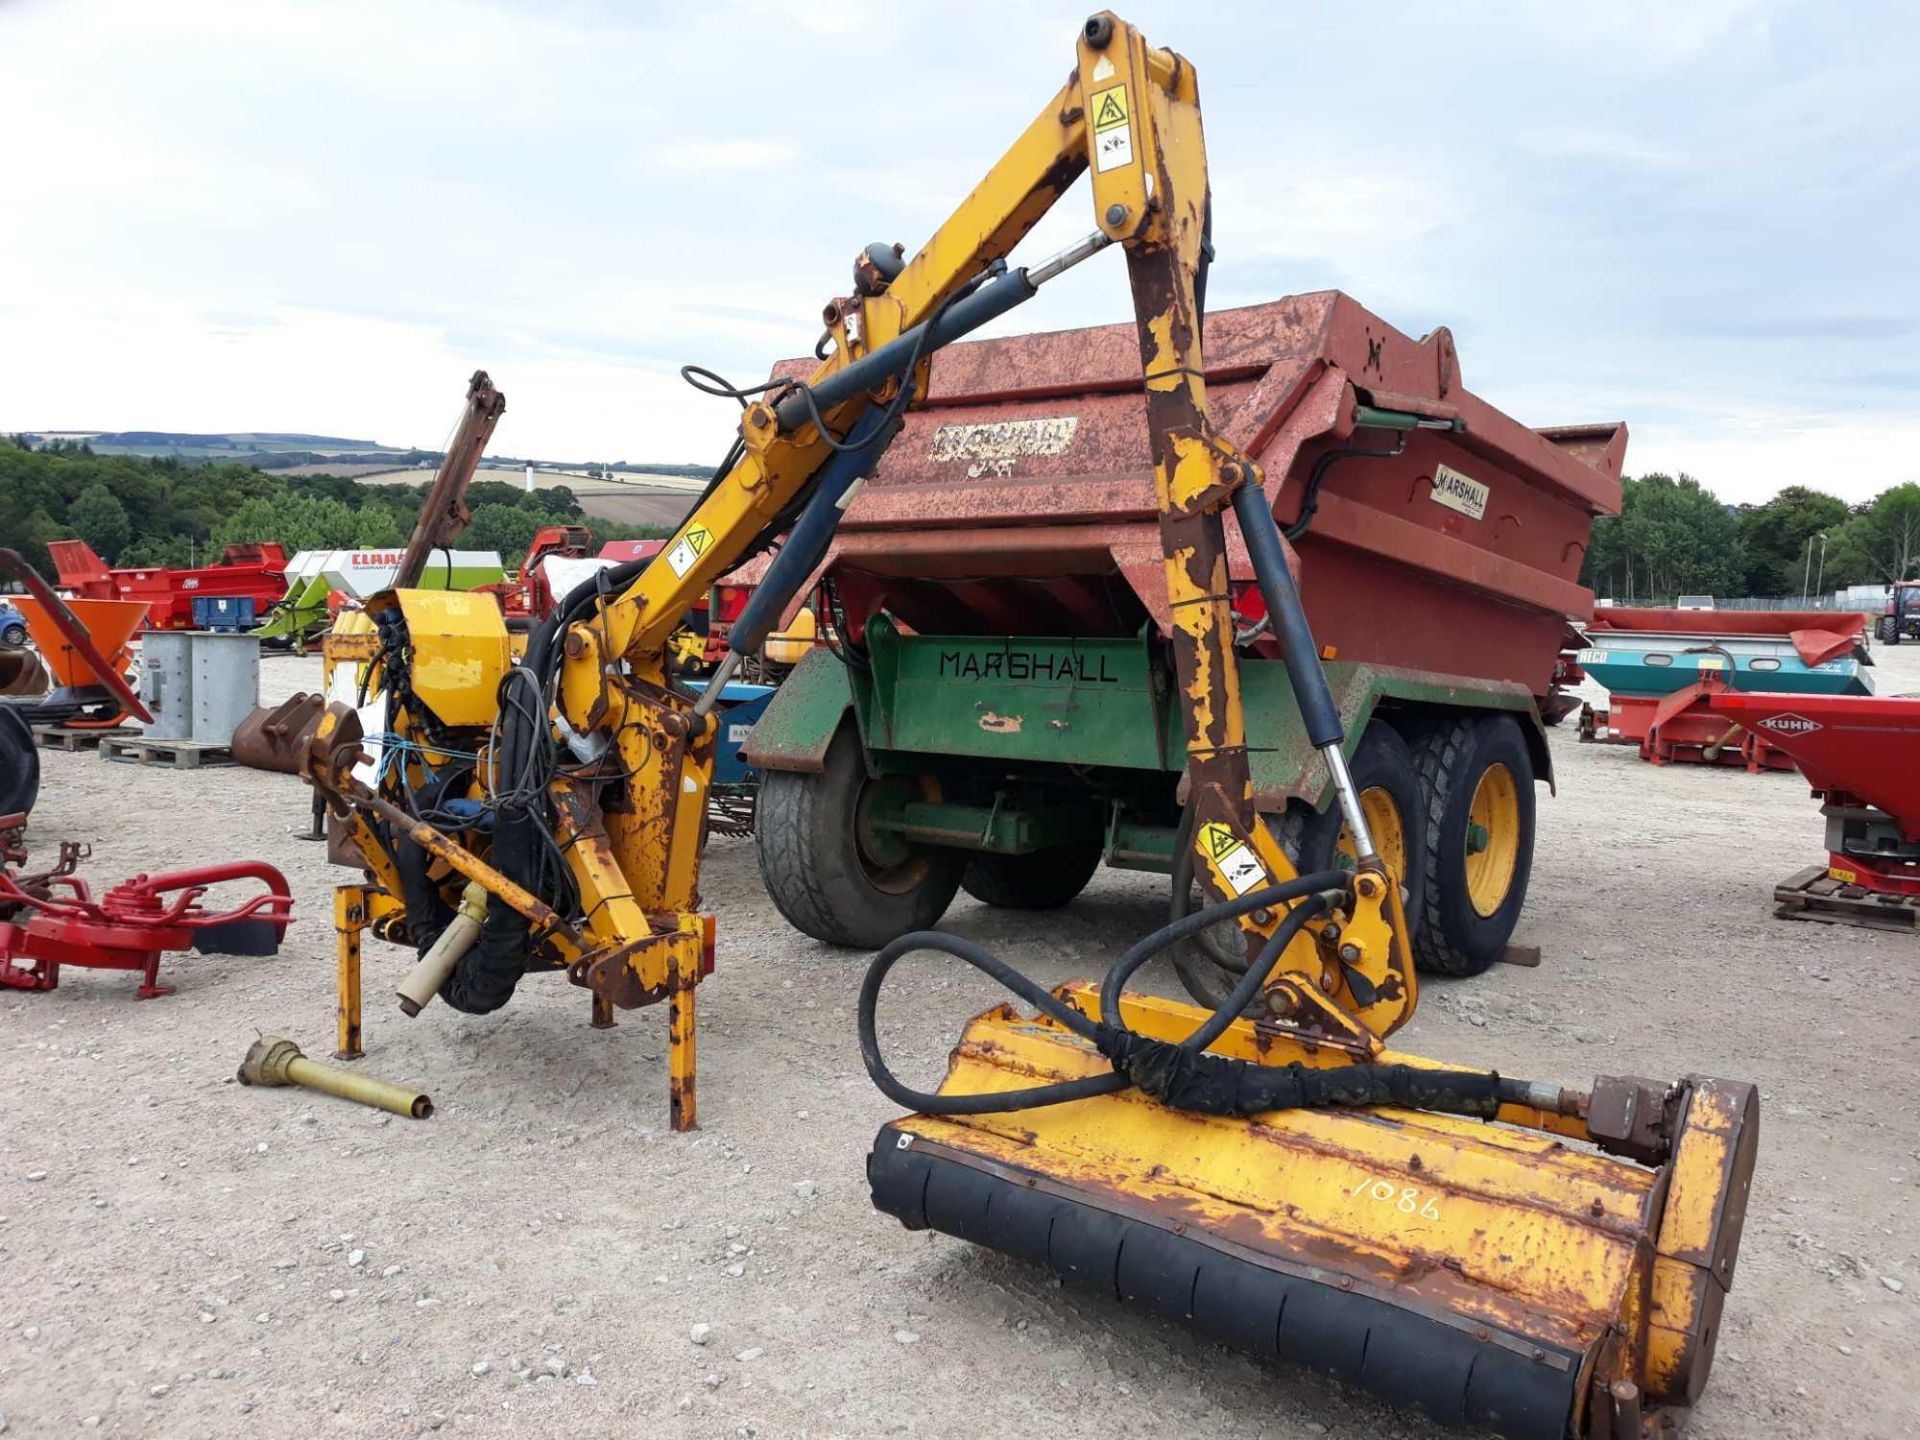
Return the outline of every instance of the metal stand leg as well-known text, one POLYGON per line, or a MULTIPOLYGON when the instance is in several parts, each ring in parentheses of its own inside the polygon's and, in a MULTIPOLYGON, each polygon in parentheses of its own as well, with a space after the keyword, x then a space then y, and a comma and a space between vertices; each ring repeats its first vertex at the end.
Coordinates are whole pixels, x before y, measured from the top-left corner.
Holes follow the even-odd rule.
POLYGON ((142 999, 162 997, 175 993, 175 987, 158 982, 158 969, 162 958, 160 952, 156 951, 147 956, 143 969, 143 983, 137 988, 136 997, 142 999))
POLYGON ((611 1000, 595 993, 592 997, 592 1010, 591 1029, 608 1029, 617 1027, 611 1000))
POLYGON ((668 1007, 669 1025, 670 1121, 672 1131, 684 1132, 696 1129, 696 1052, 695 1031, 699 956, 685 959, 676 946, 669 963, 670 967, 668 1007))
POLYGON ((295 838, 310 841, 323 841, 327 840, 326 827, 326 799, 317 789, 313 795, 310 826, 305 830, 296 830, 292 832, 295 838))
POLYGON ((338 1045, 333 1057, 339 1060, 355 1060, 362 1057, 361 950, 362 933, 368 922, 368 892, 364 886, 348 885, 335 888, 335 918, 337 938, 338 992, 337 1011, 338 1045))

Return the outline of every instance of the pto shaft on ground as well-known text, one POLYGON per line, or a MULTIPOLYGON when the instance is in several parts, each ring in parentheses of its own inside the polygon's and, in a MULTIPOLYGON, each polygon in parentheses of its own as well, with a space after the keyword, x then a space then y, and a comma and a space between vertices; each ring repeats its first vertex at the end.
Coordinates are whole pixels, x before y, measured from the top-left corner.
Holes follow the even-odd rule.
POLYGON ((312 1089, 411 1118, 428 1119, 433 1112, 433 1103, 428 1095, 307 1059, 294 1042, 283 1037, 262 1036, 247 1052, 236 1077, 244 1084, 272 1087, 295 1086, 312 1089))

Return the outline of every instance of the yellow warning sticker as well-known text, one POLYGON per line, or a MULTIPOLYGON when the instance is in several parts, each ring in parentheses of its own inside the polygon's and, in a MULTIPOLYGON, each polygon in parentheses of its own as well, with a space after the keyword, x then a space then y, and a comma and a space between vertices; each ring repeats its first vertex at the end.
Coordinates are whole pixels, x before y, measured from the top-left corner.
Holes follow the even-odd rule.
POLYGON ((1126 87, 1121 85, 1096 93, 1093 99, 1093 128, 1098 131, 1127 124, 1128 118, 1126 87))
POLYGON ((676 544, 668 552, 667 561, 676 577, 684 577, 713 543, 713 533, 703 526, 695 526, 676 544))
POLYGON ((1268 872, 1246 843, 1237 837, 1228 825, 1217 822, 1210 822, 1200 829, 1199 839, 1203 852, 1213 864, 1234 896, 1242 896, 1269 881, 1268 872))
POLYGON ((1092 104, 1092 121, 1096 173, 1104 173, 1131 164, 1133 159, 1126 87, 1122 85, 1094 93, 1092 104))
POLYGON ((1858 884, 1858 875, 1854 871, 1831 865, 1828 872, 1831 878, 1844 884, 1858 884))

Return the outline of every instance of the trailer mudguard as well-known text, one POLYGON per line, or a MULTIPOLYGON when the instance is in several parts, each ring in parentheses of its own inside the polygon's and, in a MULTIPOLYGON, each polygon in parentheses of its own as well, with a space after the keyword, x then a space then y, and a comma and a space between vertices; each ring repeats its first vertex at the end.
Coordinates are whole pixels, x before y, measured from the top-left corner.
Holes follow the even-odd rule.
POLYGON ((842 721, 855 702, 847 664, 823 646, 806 655, 783 682, 739 749, 740 756, 754 768, 818 774, 824 767, 826 753, 842 721))

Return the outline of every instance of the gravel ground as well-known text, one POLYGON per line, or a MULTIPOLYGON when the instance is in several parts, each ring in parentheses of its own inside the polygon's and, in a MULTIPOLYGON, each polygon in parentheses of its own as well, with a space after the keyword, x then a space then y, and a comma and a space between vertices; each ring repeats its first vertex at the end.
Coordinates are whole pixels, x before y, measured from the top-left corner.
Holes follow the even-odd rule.
MULTIPOLYGON (((701 1133, 666 1133, 665 1015, 634 1011, 612 1032, 591 1031, 585 994, 540 976, 499 1016, 402 1018, 386 996, 406 957, 377 942, 367 946, 369 1072, 429 1089, 439 1113, 414 1124, 297 1091, 246 1091, 229 1078, 256 1030, 288 1034, 319 1055, 333 1047, 332 873, 318 848, 291 838, 306 809, 296 780, 232 769, 173 772, 50 753, 33 836, 42 855, 62 836, 92 843, 91 880, 255 855, 283 866, 301 916, 278 958, 174 957, 175 997, 136 1003, 131 976, 72 970, 52 996, 0 991, 0 1274, 0 1411, 8 1434, 409 1436, 440 1430, 487 1436, 1167 1435, 1434 1437, 1444 1433, 1311 1374, 1267 1371, 1170 1326, 1060 1291, 1038 1272, 948 1238, 908 1233, 867 1205, 861 1159, 889 1108, 860 1070, 851 1011, 865 957, 826 950, 788 930, 763 895, 750 842, 715 841, 704 887, 721 923, 718 973, 701 989, 701 1133)), ((1821 820, 1798 777, 1644 766, 1625 748, 1576 745, 1570 728, 1554 734, 1559 798, 1541 797, 1541 838, 1522 941, 1544 948, 1545 965, 1430 986, 1405 1046, 1453 1062, 1583 1085, 1594 1073, 1717 1074, 1759 1082, 1765 1120, 1756 1191, 1713 1380, 1689 1433, 1703 1440, 1920 1434, 1910 1358, 1920 1345, 1919 1141, 1910 995, 1920 941, 1770 918, 1771 884, 1819 856, 1821 820)), ((947 921, 1050 982, 1087 973, 1161 916, 1160 888, 1148 878, 1105 872, 1071 908, 1036 921, 959 903, 947 921)), ((932 1079, 963 1020, 991 998, 969 977, 927 961, 903 971, 892 1043, 908 1076, 932 1079)), ((1920 690, 1920 647, 1881 652, 1881 691, 1920 690)), ((317 682, 312 660, 269 659, 263 689, 275 696, 317 682)))

